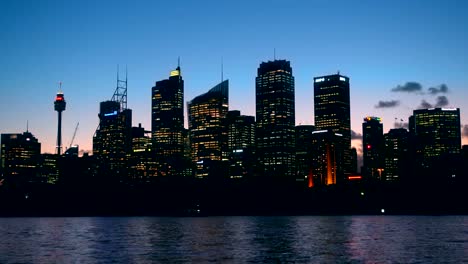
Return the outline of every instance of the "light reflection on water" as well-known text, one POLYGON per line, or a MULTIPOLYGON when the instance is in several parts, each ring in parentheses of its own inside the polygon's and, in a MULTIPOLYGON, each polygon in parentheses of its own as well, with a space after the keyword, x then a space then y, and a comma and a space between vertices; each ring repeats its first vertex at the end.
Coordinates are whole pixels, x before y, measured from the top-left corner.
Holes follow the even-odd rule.
POLYGON ((58 218, 0 218, 0 263, 154 263, 160 262, 183 263, 187 262, 260 263, 268 262, 323 263, 457 263, 468 262, 468 216, 288 216, 284 217, 211 217, 189 218, 163 217, 108 217, 58 218))

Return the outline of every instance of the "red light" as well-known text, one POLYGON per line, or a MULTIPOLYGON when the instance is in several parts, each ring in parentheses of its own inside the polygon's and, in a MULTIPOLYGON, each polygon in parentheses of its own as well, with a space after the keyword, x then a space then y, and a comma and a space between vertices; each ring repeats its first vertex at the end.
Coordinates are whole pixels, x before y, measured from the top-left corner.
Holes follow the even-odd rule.
POLYGON ((61 97, 57 96, 56 99, 56 101, 63 101, 63 97, 61 97))
POLYGON ((362 179, 362 176, 358 175, 354 176, 348 176, 348 180, 358 180, 362 179))
POLYGON ((371 149, 371 145, 367 145, 367 149, 371 149))

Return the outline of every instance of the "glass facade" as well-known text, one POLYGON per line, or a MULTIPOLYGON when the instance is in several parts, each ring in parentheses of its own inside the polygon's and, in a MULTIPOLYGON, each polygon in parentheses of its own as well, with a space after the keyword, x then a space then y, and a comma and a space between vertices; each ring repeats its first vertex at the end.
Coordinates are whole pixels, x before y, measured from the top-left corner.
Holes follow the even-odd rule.
POLYGON ((314 109, 315 125, 317 130, 330 130, 334 133, 340 134, 341 138, 336 143, 336 151, 340 153, 340 159, 336 161, 339 173, 337 177, 339 182, 345 179, 345 175, 353 171, 351 163, 351 135, 350 112, 350 87, 349 78, 338 74, 318 77, 314 77, 314 109))
POLYGON ((169 79, 158 81, 152 89, 152 143, 159 172, 160 175, 180 175, 183 170, 182 163, 184 152, 184 139, 183 135, 184 127, 184 108, 183 104, 184 92, 184 82, 181 75, 180 67, 177 67, 175 71, 171 71, 169 79))
POLYGON ((289 61, 283 60, 274 60, 276 61, 261 62, 256 79, 256 117, 257 125, 256 132, 257 156, 261 175, 271 177, 292 177, 296 176, 295 165, 295 100, 294 79, 289 61))
POLYGON ((391 129, 388 133, 384 135, 385 146, 384 157, 385 162, 384 169, 385 181, 399 181, 403 178, 409 173, 410 169, 410 162, 409 133, 406 129, 402 128, 396 129, 391 129))
POLYGON ((47 179, 42 179, 39 175, 39 169, 41 146, 37 139, 28 131, 21 134, 1 134, 1 164, 2 172, 6 180, 6 181, 18 183, 18 184, 30 182, 47 182, 47 179))
POLYGON ((461 147, 461 136, 460 113, 460 109, 436 108, 431 108, 429 109, 424 109, 414 110, 413 114, 414 118, 414 131, 416 139, 416 154, 419 159, 419 165, 423 168, 429 168, 438 159, 452 155, 456 155, 460 153, 461 147))
POLYGON ((127 165, 126 161, 131 151, 131 135, 132 113, 130 109, 121 110, 119 101, 106 101, 100 103, 100 111, 99 115, 100 123, 93 138, 93 153, 96 157, 98 166, 98 174, 105 176, 109 176, 116 180, 124 180, 128 175, 127 165))
POLYGON ((229 160, 230 161, 229 168, 229 177, 234 179, 239 178, 243 178, 249 175, 253 174, 254 162, 255 136, 255 120, 254 116, 245 116, 240 114, 240 111, 228 111, 228 138, 229 160))
POLYGON ((228 159, 228 128, 227 124, 228 102, 228 80, 225 80, 211 89, 206 93, 196 97, 188 103, 189 127, 191 149, 192 151, 192 160, 196 165, 195 177, 203 178, 213 173, 224 174, 224 164, 228 159))

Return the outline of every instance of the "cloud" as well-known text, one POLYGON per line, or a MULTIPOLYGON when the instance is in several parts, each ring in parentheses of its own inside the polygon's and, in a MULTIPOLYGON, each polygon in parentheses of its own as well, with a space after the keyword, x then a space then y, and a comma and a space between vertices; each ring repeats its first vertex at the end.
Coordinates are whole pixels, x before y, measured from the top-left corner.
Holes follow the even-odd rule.
POLYGON ((434 87, 432 87, 428 88, 429 94, 434 95, 441 93, 448 93, 448 88, 446 84, 441 84, 441 85, 434 87))
POLYGON ((397 100, 392 100, 390 101, 379 101, 377 105, 376 104, 375 108, 390 108, 398 106, 401 103, 397 100))
POLYGON ((409 124, 406 122, 395 122, 394 125, 395 128, 403 128, 407 129, 409 128, 409 124))
POLYGON ((418 107, 421 109, 432 108, 433 106, 433 105, 429 103, 425 100, 422 100, 421 105, 418 107))
POLYGON ((353 130, 351 130, 351 139, 353 140, 358 139, 362 139, 362 135, 358 133, 353 130))
POLYGON ((407 82, 407 83, 403 85, 399 85, 391 90, 391 91, 396 92, 405 92, 409 93, 420 92, 422 91, 422 86, 420 83, 414 82, 407 82))
POLYGON ((437 103, 436 101, 435 107, 443 107, 448 105, 449 103, 448 98, 445 96, 438 96, 437 99, 437 103))
POLYGON ((462 131, 462 136, 464 137, 468 137, 468 125, 464 125, 462 131))

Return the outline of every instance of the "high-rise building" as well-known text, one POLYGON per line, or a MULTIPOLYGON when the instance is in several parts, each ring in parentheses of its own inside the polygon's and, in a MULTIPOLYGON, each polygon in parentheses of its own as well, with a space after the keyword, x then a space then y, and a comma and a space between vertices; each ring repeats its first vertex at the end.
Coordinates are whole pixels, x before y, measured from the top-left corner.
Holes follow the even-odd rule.
POLYGON ((243 178, 252 175, 254 168, 255 130, 255 120, 254 116, 249 116, 241 115, 239 110, 228 111, 227 119, 228 129, 228 139, 229 161, 229 177, 234 179, 243 178))
POLYGON ((52 184, 56 184, 59 180, 59 168, 58 163, 60 158, 61 157, 55 154, 41 154, 40 157, 38 164, 38 169, 39 173, 38 175, 40 178, 42 182, 46 182, 52 184))
POLYGON ((383 125, 379 117, 371 117, 369 116, 364 118, 364 121, 362 125, 363 137, 362 145, 363 147, 363 169, 362 174, 365 179, 371 180, 383 180, 384 160, 383 153, 384 155, 384 148, 383 125))
POLYGON ((153 154, 152 147, 152 142, 150 136, 149 138, 150 131, 146 131, 139 123, 139 127, 132 127, 131 137, 132 139, 131 153, 128 162, 128 166, 130 171, 129 175, 132 180, 137 181, 147 181, 151 180, 155 176, 160 176, 161 171, 159 170, 153 154))
POLYGON ((337 147, 342 141, 342 135, 329 130, 317 130, 312 133, 312 169, 313 185, 332 185, 337 184, 337 177, 342 174, 341 169, 338 165, 338 162, 341 158, 342 153, 337 147))
POLYGON ((189 130, 192 153, 192 160, 197 166, 195 174, 196 177, 203 178, 211 174, 218 174, 217 176, 225 176, 228 158, 228 128, 227 124, 228 102, 228 80, 225 80, 214 87, 206 93, 196 97, 188 103, 189 130))
POLYGON ((399 181, 407 177, 410 173, 410 156, 409 133, 406 129, 402 128, 398 128, 396 129, 390 129, 390 131, 384 135, 385 146, 384 149, 384 181, 399 181))
POLYGON ((449 161, 452 156, 460 155, 461 145, 461 137, 460 110, 457 108, 432 108, 424 109, 414 110, 413 114, 414 118, 414 132, 416 140, 415 147, 417 166, 422 169, 429 169, 441 166, 449 170, 451 165, 447 162, 440 163, 443 161, 449 161))
POLYGON ((256 153, 258 160, 259 171, 263 176, 274 177, 287 177, 292 178, 296 176, 295 163, 295 90, 294 79, 289 61, 283 60, 273 60, 275 61, 262 62, 258 68, 256 80, 256 142, 257 146, 256 153))
POLYGON ((184 108, 183 104, 184 92, 184 83, 179 65, 175 70, 171 71, 169 78, 157 82, 152 89, 152 142, 157 164, 160 175, 179 175, 183 172, 182 164, 183 166, 184 142, 183 134, 184 126, 184 108))
POLYGON ((336 151, 340 153, 340 160, 336 161, 337 165, 342 173, 337 175, 337 181, 339 182, 346 179, 345 175, 350 173, 352 171, 350 154, 351 144, 350 104, 350 87, 349 78, 339 74, 331 75, 316 77, 314 79, 314 107, 315 125, 317 130, 330 130, 334 133, 342 135, 340 141, 336 145, 336 151))
POLYGON ((312 125, 300 125, 295 127, 296 161, 297 179, 303 180, 307 178, 311 175, 312 165, 312 154, 313 156, 312 145, 313 139, 312 134, 315 130, 315 127, 312 125))
POLYGON ((127 176, 127 157, 131 151, 131 137, 132 111, 129 109, 121 109, 121 104, 116 101, 106 101, 100 103, 100 111, 98 116, 100 121, 99 126, 93 138, 93 155, 95 155, 97 160, 98 172, 101 176, 110 176, 112 180, 120 181, 125 180, 127 176))
POLYGON ((21 134, 1 134, 1 164, 2 172, 7 182, 15 184, 22 184, 30 182, 47 182, 47 179, 43 179, 37 176, 39 173, 38 168, 40 159, 41 143, 28 131, 21 134))

